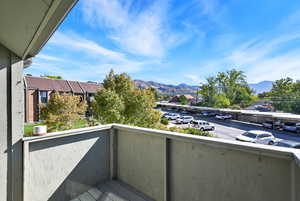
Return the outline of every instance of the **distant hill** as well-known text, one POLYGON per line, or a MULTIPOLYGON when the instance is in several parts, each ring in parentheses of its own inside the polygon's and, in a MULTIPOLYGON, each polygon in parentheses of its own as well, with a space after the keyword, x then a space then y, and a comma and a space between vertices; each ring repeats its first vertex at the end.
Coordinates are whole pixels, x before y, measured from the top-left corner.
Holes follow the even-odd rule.
MULTIPOLYGON (((189 94, 193 96, 196 96, 197 88, 199 86, 184 84, 186 83, 182 83, 178 85, 169 85, 151 81, 135 80, 134 81, 136 87, 141 89, 154 88, 159 92, 165 95, 169 95, 171 96, 179 94, 189 94)), ((261 81, 263 82, 249 84, 250 87, 254 90, 256 94, 268 91, 270 91, 272 87, 273 82, 271 81, 261 81)))
POLYGON ((261 81, 261 82, 249 84, 250 87, 254 90, 256 94, 264 92, 267 92, 271 90, 272 88, 272 86, 273 82, 271 81, 261 81))
POLYGON ((189 94, 193 96, 195 96, 197 91, 197 86, 191 86, 186 84, 172 85, 164 84, 151 81, 135 80, 134 82, 136 87, 141 89, 154 88, 159 92, 162 94, 171 96, 179 94, 189 94))

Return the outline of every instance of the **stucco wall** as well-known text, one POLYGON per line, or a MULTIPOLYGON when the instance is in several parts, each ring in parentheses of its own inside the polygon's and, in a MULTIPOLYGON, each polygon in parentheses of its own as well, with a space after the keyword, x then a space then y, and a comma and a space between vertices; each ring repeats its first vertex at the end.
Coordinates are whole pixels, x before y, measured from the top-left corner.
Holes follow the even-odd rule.
POLYGON ((139 133, 123 131, 118 131, 117 140, 117 178, 124 182, 129 184, 147 195, 155 200, 163 200, 164 194, 164 142, 162 137, 156 136, 147 135, 139 133))
POLYGON ((51 201, 66 200, 70 200, 94 186, 108 179, 109 179, 109 131, 97 131, 89 132, 79 135, 64 136, 64 137, 35 141, 25 142, 25 158, 26 162, 24 167, 25 173, 25 201, 42 201, 47 200, 51 201))
POLYGON ((0 165, 1 163, 0 170, 0 198, 6 201, 7 196, 8 174, 7 169, 8 171, 8 145, 9 143, 7 138, 8 134, 7 135, 8 128, 7 105, 7 70, 9 66, 10 61, 9 58, 9 53, 0 43, 0 108, 1 112, 0 119, 0 165))
POLYGON ((291 200, 291 184, 290 161, 272 157, 265 156, 261 156, 257 153, 249 153, 221 147, 213 147, 208 145, 189 142, 175 141, 170 142, 170 176, 171 180, 170 187, 170 195, 172 201, 180 201, 185 200, 194 201, 198 200, 221 201, 236 201, 240 200, 247 201, 257 201, 261 200, 278 201, 291 200))
POLYGON ((127 126, 116 126, 117 132, 118 178, 146 194, 150 197, 158 201, 163 201, 167 200, 176 201, 221 201, 237 201, 241 200, 246 201, 299 201, 300 172, 300 168, 293 159, 293 155, 288 153, 289 149, 275 147, 264 145, 258 145, 247 143, 240 143, 213 138, 201 137, 196 137, 185 134, 174 134, 164 131, 156 131, 148 129, 132 129, 127 126))

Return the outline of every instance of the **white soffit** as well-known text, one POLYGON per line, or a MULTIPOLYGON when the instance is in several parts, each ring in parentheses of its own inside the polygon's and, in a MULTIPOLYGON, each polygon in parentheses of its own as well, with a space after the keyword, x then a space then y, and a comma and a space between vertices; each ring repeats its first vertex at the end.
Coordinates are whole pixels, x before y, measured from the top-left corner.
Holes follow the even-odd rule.
POLYGON ((78 0, 0 0, 0 43, 21 58, 25 59, 36 55, 52 34, 67 14, 77 1, 78 0))

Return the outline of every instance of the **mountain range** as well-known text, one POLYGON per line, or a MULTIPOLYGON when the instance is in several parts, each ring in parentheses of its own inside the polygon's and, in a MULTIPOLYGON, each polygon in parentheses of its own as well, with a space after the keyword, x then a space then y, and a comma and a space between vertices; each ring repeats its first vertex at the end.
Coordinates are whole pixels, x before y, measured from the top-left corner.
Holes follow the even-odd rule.
POLYGON ((164 95, 175 96, 173 95, 182 94, 189 94, 195 96, 197 91, 197 86, 193 86, 185 84, 174 85, 164 84, 156 82, 151 81, 135 80, 134 82, 136 87, 142 89, 153 88, 157 90, 160 93, 164 95))
MULTIPOLYGON (((135 86, 138 88, 142 89, 153 88, 157 90, 158 92, 162 94, 171 96, 179 94, 189 94, 194 96, 196 95, 198 86, 194 85, 189 85, 184 83, 177 85, 164 84, 156 82, 151 81, 135 80, 134 79, 135 86)), ((263 81, 261 82, 248 84, 254 90, 256 94, 268 91, 270 91, 272 87, 273 82, 271 81, 263 81)))
POLYGON ((271 81, 263 81, 256 83, 252 83, 248 85, 254 90, 256 94, 264 92, 267 92, 271 90, 272 88, 273 82, 271 81))

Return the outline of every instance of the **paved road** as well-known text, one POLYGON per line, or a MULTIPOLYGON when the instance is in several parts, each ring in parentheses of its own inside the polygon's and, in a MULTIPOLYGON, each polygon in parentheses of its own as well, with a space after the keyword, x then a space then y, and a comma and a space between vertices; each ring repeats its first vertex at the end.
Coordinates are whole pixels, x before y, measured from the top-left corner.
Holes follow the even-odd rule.
POLYGON ((264 130, 272 133, 276 138, 289 140, 296 141, 300 142, 300 135, 288 132, 263 128, 262 126, 256 124, 246 123, 238 121, 232 120, 228 120, 224 121, 220 120, 216 120, 213 118, 207 118, 203 120, 205 120, 210 122, 214 124, 216 128, 217 129, 213 132, 215 136, 225 139, 231 139, 235 140, 235 137, 245 132, 245 131, 254 130, 264 130))
POLYGON ((221 120, 217 120, 213 117, 209 118, 203 118, 195 117, 193 118, 198 119, 205 120, 214 124, 216 129, 214 130, 216 131, 210 131, 212 134, 220 138, 224 139, 235 140, 235 137, 247 131, 252 130, 264 130, 272 133, 276 138, 288 140, 296 141, 300 142, 300 137, 299 133, 298 135, 294 133, 283 131, 267 129, 258 124, 254 124, 233 120, 224 120, 226 121, 221 120))

